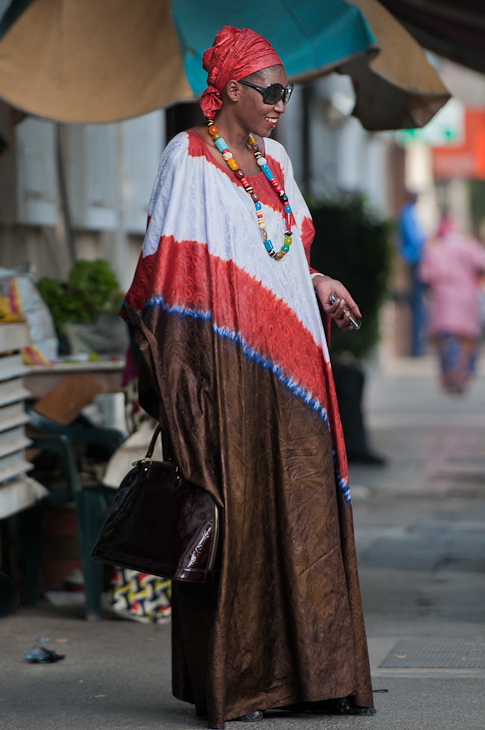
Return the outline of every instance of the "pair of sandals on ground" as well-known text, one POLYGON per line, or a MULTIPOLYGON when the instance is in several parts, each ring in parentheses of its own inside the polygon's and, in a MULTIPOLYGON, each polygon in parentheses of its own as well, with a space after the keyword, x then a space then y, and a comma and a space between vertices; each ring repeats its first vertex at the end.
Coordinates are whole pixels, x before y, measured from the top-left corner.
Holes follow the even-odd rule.
MULTIPOLYGON (((375 708, 369 707, 362 707, 354 705, 347 696, 343 698, 336 698, 314 702, 303 702, 278 708, 289 712, 315 714, 348 715, 356 716, 371 715, 377 714, 375 708)), ((246 714, 236 719, 243 722, 256 722, 264 719, 264 711, 257 710, 246 714)))

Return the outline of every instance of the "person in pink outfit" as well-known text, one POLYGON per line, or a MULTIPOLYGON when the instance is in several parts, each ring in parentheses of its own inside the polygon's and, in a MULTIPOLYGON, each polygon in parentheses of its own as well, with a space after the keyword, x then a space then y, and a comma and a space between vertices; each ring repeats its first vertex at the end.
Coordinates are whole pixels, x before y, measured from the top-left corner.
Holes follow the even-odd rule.
POLYGON ((430 305, 427 329, 429 338, 435 343, 439 354, 443 388, 449 393, 460 394, 464 393, 474 372, 477 357, 481 323, 480 318, 479 289, 480 277, 485 273, 485 249, 476 239, 460 234, 451 218, 445 214, 442 218, 437 235, 427 243, 419 270, 420 279, 428 286, 430 305))

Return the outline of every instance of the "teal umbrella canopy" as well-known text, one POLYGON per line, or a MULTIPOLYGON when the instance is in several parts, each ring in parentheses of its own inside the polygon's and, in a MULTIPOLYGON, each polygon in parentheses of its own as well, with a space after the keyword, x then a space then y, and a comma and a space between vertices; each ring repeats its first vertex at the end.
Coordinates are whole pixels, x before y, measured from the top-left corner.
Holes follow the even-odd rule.
POLYGON ((348 74, 353 78, 357 99, 355 113, 368 130, 423 126, 449 98, 449 94, 428 62, 421 48, 376 0, 299 0, 290 5, 287 0, 249 0, 237 4, 228 0, 213 0, 207 4, 194 0, 43 0, 12 0, 0 23, 0 96, 11 105, 31 114, 61 121, 91 123, 117 121, 137 116, 178 101, 195 99, 206 87, 206 75, 202 68, 202 56, 224 25, 251 28, 269 40, 284 63, 289 78, 303 82, 335 70, 348 74))
POLYGON ((214 0, 210 5, 210 12, 202 12, 199 0, 175 0, 172 5, 173 18, 178 35, 186 74, 194 94, 202 93, 206 86, 206 75, 202 67, 202 53, 211 45, 218 31, 224 26, 249 27, 267 39, 283 61, 288 77, 294 80, 307 79, 331 71, 343 62, 357 56, 374 57, 379 51, 376 39, 365 17, 358 8, 342 0, 304 0, 291 5, 285 0, 250 0, 242 4, 230 4, 225 0, 214 0))

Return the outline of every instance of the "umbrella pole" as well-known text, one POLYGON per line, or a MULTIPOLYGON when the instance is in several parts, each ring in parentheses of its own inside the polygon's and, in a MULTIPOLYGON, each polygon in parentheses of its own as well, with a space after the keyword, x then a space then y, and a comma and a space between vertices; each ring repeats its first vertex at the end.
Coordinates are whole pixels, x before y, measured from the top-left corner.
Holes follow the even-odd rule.
POLYGON ((65 170, 66 170, 64 149, 65 150, 64 140, 65 134, 65 126, 58 123, 56 125, 56 159, 58 183, 61 211, 63 220, 65 237, 66 240, 71 266, 77 261, 77 256, 69 204, 65 170))

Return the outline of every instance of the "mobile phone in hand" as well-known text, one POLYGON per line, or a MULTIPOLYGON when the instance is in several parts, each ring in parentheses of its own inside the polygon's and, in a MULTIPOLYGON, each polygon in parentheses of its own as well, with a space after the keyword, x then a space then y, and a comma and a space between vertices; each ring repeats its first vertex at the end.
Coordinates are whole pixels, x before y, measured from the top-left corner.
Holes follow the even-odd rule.
MULTIPOLYGON (((361 320, 357 320, 351 316, 350 315, 349 321, 352 326, 353 330, 359 330, 361 326, 361 320)), ((340 298, 335 292, 331 292, 330 296, 329 297, 329 303, 332 305, 340 298)))

